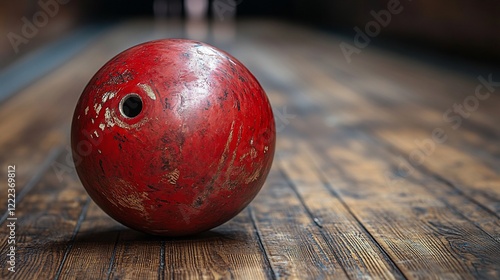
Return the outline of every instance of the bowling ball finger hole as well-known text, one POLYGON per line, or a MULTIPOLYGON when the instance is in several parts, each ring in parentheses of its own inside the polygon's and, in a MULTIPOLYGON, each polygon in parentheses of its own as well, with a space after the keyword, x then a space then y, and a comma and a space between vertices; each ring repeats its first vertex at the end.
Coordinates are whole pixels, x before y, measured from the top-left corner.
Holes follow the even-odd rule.
POLYGON ((127 118, 133 118, 139 115, 141 112, 143 108, 143 104, 142 100, 139 95, 135 94, 129 94, 124 97, 123 98, 120 103, 119 108, 122 115, 127 118))

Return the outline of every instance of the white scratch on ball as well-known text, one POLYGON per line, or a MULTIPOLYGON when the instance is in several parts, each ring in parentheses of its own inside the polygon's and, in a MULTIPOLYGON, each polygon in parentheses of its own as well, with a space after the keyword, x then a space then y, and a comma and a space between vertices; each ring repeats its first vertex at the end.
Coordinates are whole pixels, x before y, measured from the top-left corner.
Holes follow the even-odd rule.
POLYGON ((105 111, 105 121, 107 126, 109 127, 113 127, 115 124, 113 117, 111 116, 111 112, 109 108, 106 108, 105 111))
POLYGON ((175 185, 180 176, 180 172, 176 167, 176 169, 168 174, 167 177, 170 184, 175 185))
POLYGON ((94 107, 95 113, 96 111, 96 117, 98 117, 98 115, 102 107, 102 105, 100 104, 95 104, 94 107))
POLYGON ((149 97, 153 100, 156 100, 156 97, 151 87, 147 84, 143 84, 139 83, 138 86, 141 87, 148 96, 149 97))
POLYGON ((89 108, 89 107, 88 105, 85 109, 85 115, 87 115, 89 108))
POLYGON ((118 92, 114 91, 109 91, 105 93, 104 92, 102 99, 102 103, 104 103, 108 100, 112 99, 116 94, 118 92))
POLYGON ((104 131, 105 125, 106 124, 101 123, 99 126, 99 128, 103 131, 104 131))

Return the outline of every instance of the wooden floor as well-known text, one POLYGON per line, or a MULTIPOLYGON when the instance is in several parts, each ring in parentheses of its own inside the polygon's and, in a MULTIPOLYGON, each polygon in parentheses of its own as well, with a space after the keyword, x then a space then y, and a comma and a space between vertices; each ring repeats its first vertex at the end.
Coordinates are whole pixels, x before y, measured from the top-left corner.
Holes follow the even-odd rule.
MULTIPOLYGON (((74 172, 69 153, 69 128, 72 111, 84 86, 101 65, 120 51, 139 42, 162 37, 183 37, 183 26, 178 23, 162 23, 139 20, 114 25, 76 55, 0 103, 1 220, 0 233, 0 278, 5 279, 368 279, 500 279, 500 84, 481 81, 500 81, 500 74, 486 71, 469 74, 420 59, 407 57, 369 46, 347 62, 339 47, 340 42, 350 40, 279 22, 247 21, 240 22, 235 40, 223 42, 211 36, 205 40, 230 52, 248 66, 266 89, 275 111, 278 134, 276 158, 266 184, 256 199, 236 217, 222 226, 195 237, 175 239, 148 236, 128 229, 109 218, 89 198, 74 172), (11 215, 7 210, 7 165, 16 165, 16 209, 11 215), (9 272, 10 232, 8 225, 15 221, 15 272, 9 272)), ((30 65, 36 70, 44 65, 30 65)))

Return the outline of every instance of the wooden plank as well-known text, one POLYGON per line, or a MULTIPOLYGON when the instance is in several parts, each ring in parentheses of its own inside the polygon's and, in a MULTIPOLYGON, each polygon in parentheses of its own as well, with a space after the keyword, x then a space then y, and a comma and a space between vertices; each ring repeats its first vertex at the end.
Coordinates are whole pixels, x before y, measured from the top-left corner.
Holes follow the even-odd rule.
POLYGON ((408 158, 411 152, 418 151, 415 141, 421 143, 432 136, 432 132, 436 129, 442 129, 447 137, 445 146, 448 150, 444 151, 438 143, 434 143, 439 154, 433 154, 424 160, 447 172, 440 175, 447 180, 452 180, 450 184, 456 184, 459 189, 491 210, 499 213, 498 198, 499 193, 494 191, 499 179, 495 167, 500 163, 499 159, 491 156, 490 152, 494 152, 498 149, 490 147, 489 152, 483 150, 491 141, 489 136, 483 137, 478 132, 465 127, 459 131, 455 131, 446 127, 441 118, 441 114, 421 106, 400 106, 385 112, 379 109, 374 110, 365 105, 365 110, 358 110, 355 116, 351 110, 347 111, 341 109, 336 110, 338 118, 350 114, 350 122, 354 122, 361 127, 378 129, 380 125, 384 133, 389 134, 383 138, 391 137, 391 140, 407 146, 401 149, 401 154, 408 158), (467 166, 476 166, 481 169, 481 176, 489 179, 477 180, 472 179, 467 171, 467 166), (461 173, 452 167, 461 163, 463 163, 461 173), (418 120, 412 118, 412 112, 421 116, 418 120), (476 135, 475 142, 470 142, 470 135, 476 135), (388 112, 397 118, 390 118, 387 114, 388 112), (489 162, 489 166, 484 166, 483 161, 489 162), (435 156, 440 161, 432 161, 435 156), (461 176, 463 180, 459 180, 456 176, 461 176), (469 135, 469 138, 464 138, 463 135, 469 135), (398 127, 404 127, 401 131, 398 127))
POLYGON ((248 211, 244 211, 225 224, 205 233, 195 236, 177 239, 163 239, 164 255, 164 269, 162 277, 168 279, 267 279, 272 278, 271 273, 271 269, 264 253, 259 246, 259 238, 254 230, 248 211))
POLYGON ((160 261, 161 244, 159 239, 139 233, 130 229, 125 229, 119 232, 119 236, 113 256, 113 261, 110 265, 109 275, 108 279, 158 279, 160 274, 159 270, 161 259, 160 261))
POLYGON ((9 235, 8 220, 1 224, 0 231, 0 260, 3 268, 1 272, 2 277, 12 277, 12 279, 46 279, 53 278, 57 275, 60 264, 64 258, 68 249, 85 214, 89 200, 87 195, 76 180, 60 183, 54 172, 47 172, 40 181, 16 208, 16 245, 16 262, 15 273, 7 272, 7 254, 10 249, 7 239, 9 235))
MULTIPOLYGON (((500 242, 500 219, 493 213, 477 202, 464 195, 454 187, 431 174, 425 173, 419 170, 415 170, 409 174, 404 173, 407 167, 411 166, 407 159, 398 156, 392 161, 395 167, 386 171, 385 175, 388 184, 403 180, 411 180, 425 188, 437 198, 447 205, 447 207, 465 218, 484 231, 496 240, 500 242)), ((378 143, 376 145, 386 149, 385 154, 383 151, 384 157, 393 158, 401 152, 393 147, 393 146, 382 139, 371 137, 370 141, 378 143)))
POLYGON ((458 148, 436 142, 431 138, 432 134, 426 133, 425 131, 414 128, 410 130, 406 129, 400 129, 396 131, 392 129, 377 129, 376 134, 399 150, 409 165, 410 171, 416 168, 426 170, 432 174, 439 176, 442 181, 448 183, 493 213, 500 218, 500 177, 496 171, 492 169, 475 156, 468 153, 465 153, 458 148), (414 139, 427 139, 428 147, 435 147, 427 153, 414 145, 414 139))
POLYGON ((421 187, 422 182, 400 181, 394 184, 388 184, 383 172, 389 169, 388 160, 376 154, 376 148, 358 139, 348 139, 338 136, 336 145, 315 145, 313 157, 322 170, 322 174, 368 230, 398 265, 407 278, 415 278, 430 277, 434 275, 440 275, 444 277, 483 278, 494 278, 499 276, 500 243, 461 215, 451 209, 432 193, 421 187))
POLYGON ((287 156, 280 156, 278 164, 287 178, 289 183, 305 206, 315 222, 320 228, 324 238, 333 248, 336 258, 350 279, 372 278, 395 279, 403 279, 401 272, 393 262, 379 246, 370 234, 346 206, 344 202, 338 198, 336 194, 327 189, 314 168, 314 164, 309 160, 305 154, 294 145, 289 143, 289 150, 283 151, 287 156))
MULTIPOLYGON (((10 190, 8 194, 13 194, 15 197, 15 201, 16 205, 19 204, 26 195, 32 188, 38 184, 40 180, 44 175, 50 169, 54 162, 57 158, 62 152, 62 147, 54 147, 49 153, 41 162, 39 166, 33 168, 32 172, 34 172, 33 176, 28 180, 25 176, 27 169, 13 162, 11 162, 4 166, 5 178, 7 178, 7 171, 11 168, 7 166, 12 166, 15 170, 14 185, 14 194, 10 190)), ((7 208, 8 204, 4 204, 3 207, 4 212, 2 216, 0 216, 0 224, 2 223, 9 217, 10 213, 7 208)), ((41 153, 37 155, 34 155, 34 157, 41 157, 41 153)), ((6 188, 5 193, 7 193, 7 184, 5 184, 6 188)))
POLYGON ((125 228, 105 214, 95 203, 91 202, 85 217, 74 240, 65 260, 60 269, 58 276, 61 279, 100 279, 109 278, 111 266, 113 264, 116 251, 116 243, 120 233, 125 228))
MULTIPOLYGON (((274 165, 265 187, 249 208, 251 214, 272 268, 274 278, 307 279, 320 279, 331 278, 346 279, 347 275, 338 258, 346 251, 337 247, 334 242, 312 217, 283 177, 278 168, 274 165)), ((350 256, 345 260, 341 262, 350 262, 350 256)))

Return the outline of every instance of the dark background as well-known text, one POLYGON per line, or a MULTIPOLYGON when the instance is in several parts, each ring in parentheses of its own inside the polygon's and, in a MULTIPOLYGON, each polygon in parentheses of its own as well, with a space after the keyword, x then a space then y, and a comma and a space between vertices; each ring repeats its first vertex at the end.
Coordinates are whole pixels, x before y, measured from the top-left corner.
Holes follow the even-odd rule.
MULTIPOLYGON (((500 1, 490 0, 475 1, 463 0, 421 1, 413 0, 401 0, 400 2, 404 9, 399 15, 393 15, 390 22, 370 44, 388 46, 400 52, 416 49, 441 55, 493 64, 500 62, 500 1)), ((17 1, 1 1, 0 6, 0 33, 2 37, 0 45, 0 67, 3 68, 37 47, 67 34, 79 26, 89 23, 113 21, 136 17, 154 17, 154 1, 110 0, 72 1, 60 6, 60 11, 40 31, 28 44, 24 45, 18 54, 14 54, 7 36, 9 32, 19 33, 23 23, 21 19, 25 17, 31 19, 35 13, 41 9, 38 0, 19 0, 17 1)), ((353 38, 355 34, 353 28, 357 26, 363 29, 373 18, 369 11, 379 11, 386 8, 389 0, 368 1, 364 0, 338 1, 326 0, 277 0, 273 1, 257 0, 210 0, 211 4, 215 1, 236 1, 237 5, 237 20, 252 17, 277 18, 305 25, 348 38, 353 38)), ((174 8, 167 13, 166 17, 186 18, 186 9, 182 0, 170 0, 167 4, 174 8)), ((218 20, 209 8, 208 18, 218 20)), ((45 2, 58 0, 41 0, 45 2)))

